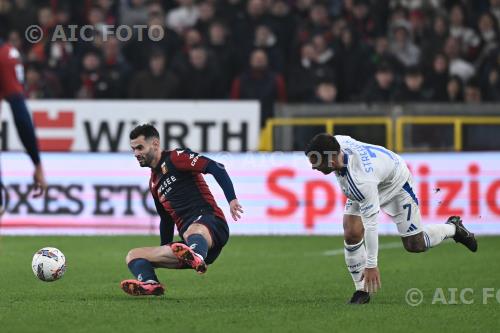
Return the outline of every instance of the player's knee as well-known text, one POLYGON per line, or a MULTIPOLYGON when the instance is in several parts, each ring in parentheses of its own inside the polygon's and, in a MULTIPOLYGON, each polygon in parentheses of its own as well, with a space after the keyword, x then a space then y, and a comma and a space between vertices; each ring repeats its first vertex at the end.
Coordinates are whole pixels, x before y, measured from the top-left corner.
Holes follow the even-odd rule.
POLYGON ((404 238, 403 239, 403 243, 404 247, 408 252, 417 253, 426 251, 425 243, 423 239, 420 239, 420 237, 414 237, 419 235, 414 235, 416 236, 412 236, 404 238))
POLYGON ((344 239, 346 243, 350 245, 357 244, 363 239, 363 233, 345 232, 344 233, 344 239))
POLYGON ((137 249, 131 249, 127 254, 125 260, 127 265, 133 260, 138 258, 137 253, 137 249))
POLYGON ((347 244, 358 244, 363 238, 364 232, 363 228, 353 227, 346 227, 346 225, 344 225, 344 239, 347 244))
POLYGON ((344 215, 343 220, 344 239, 347 244, 357 244, 363 239, 364 231, 363 225, 360 217, 352 215, 344 215))

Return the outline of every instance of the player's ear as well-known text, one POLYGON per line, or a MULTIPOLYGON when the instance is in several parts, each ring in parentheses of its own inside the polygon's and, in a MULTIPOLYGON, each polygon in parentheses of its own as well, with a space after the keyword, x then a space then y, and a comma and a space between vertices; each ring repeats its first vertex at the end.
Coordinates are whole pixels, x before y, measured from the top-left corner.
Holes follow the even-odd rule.
POLYGON ((152 144, 154 148, 159 148, 160 146, 160 142, 159 138, 154 137, 152 141, 152 144))

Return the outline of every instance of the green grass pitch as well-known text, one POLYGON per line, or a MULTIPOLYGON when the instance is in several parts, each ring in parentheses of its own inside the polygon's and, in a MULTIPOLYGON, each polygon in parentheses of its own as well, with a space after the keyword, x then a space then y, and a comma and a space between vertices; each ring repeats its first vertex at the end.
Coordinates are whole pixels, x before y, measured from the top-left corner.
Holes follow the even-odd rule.
POLYGON ((118 288, 120 280, 131 277, 123 259, 130 248, 157 245, 158 237, 123 236, 119 237, 1 237, 0 245, 0 332, 135 332, 260 332, 462 332, 499 332, 500 323, 500 237, 484 237, 479 239, 479 251, 474 254, 467 251, 462 245, 449 241, 424 254, 409 254, 397 245, 398 237, 381 237, 382 248, 379 255, 382 288, 369 305, 351 306, 344 304, 353 292, 351 279, 346 270, 343 255, 325 255, 326 251, 342 249, 342 240, 338 237, 232 237, 217 262, 202 277, 190 270, 159 270, 158 275, 167 288, 165 296, 149 298, 132 298, 118 288), (67 256, 68 270, 60 281, 49 283, 38 281, 32 273, 30 265, 33 253, 43 246, 56 246, 67 256), (437 288, 442 288, 446 303, 453 301, 449 288, 458 288, 458 292, 467 288, 466 301, 474 304, 462 304, 457 292, 457 304, 443 304, 443 298, 438 298, 437 304, 431 304, 437 288), (419 288, 425 297, 421 305, 412 307, 404 299, 409 288, 419 288), (489 297, 483 305, 483 288, 493 288, 499 299, 489 297))

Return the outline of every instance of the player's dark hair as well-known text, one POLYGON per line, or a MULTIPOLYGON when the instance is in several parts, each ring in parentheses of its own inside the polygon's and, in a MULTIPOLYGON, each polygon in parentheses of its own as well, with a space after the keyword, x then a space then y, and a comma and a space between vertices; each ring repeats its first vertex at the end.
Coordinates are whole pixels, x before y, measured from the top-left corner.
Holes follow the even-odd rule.
POLYGON ((326 133, 321 133, 314 136, 307 145, 305 150, 305 154, 309 156, 312 152, 321 154, 323 156, 328 156, 333 152, 340 153, 340 146, 338 142, 333 135, 326 133))
POLYGON ((153 125, 149 124, 142 124, 137 126, 131 131, 129 136, 130 140, 131 140, 135 139, 142 135, 147 139, 156 138, 160 138, 159 132, 157 130, 153 125))

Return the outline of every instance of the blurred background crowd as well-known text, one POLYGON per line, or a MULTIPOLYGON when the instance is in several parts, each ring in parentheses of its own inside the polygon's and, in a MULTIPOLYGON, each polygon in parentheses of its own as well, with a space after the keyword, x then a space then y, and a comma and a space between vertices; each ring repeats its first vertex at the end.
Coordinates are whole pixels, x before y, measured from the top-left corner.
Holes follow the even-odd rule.
POLYGON ((139 99, 259 99, 265 112, 276 101, 318 103, 370 102, 479 102, 500 100, 500 38, 498 26, 500 15, 500 0, 325 0, 161 0, 0 0, 0 27, 5 38, 21 52, 25 67, 26 96, 32 99, 53 98, 106 99, 124 98, 139 99), (146 33, 142 41, 137 34, 131 40, 123 41, 110 35, 101 37, 108 25, 162 25, 166 34, 159 40, 152 40, 146 33), (56 25, 67 28, 69 24, 92 25, 95 36, 91 41, 51 40, 56 25), (33 23, 42 27, 45 37, 36 44, 27 43, 25 29, 33 23))

